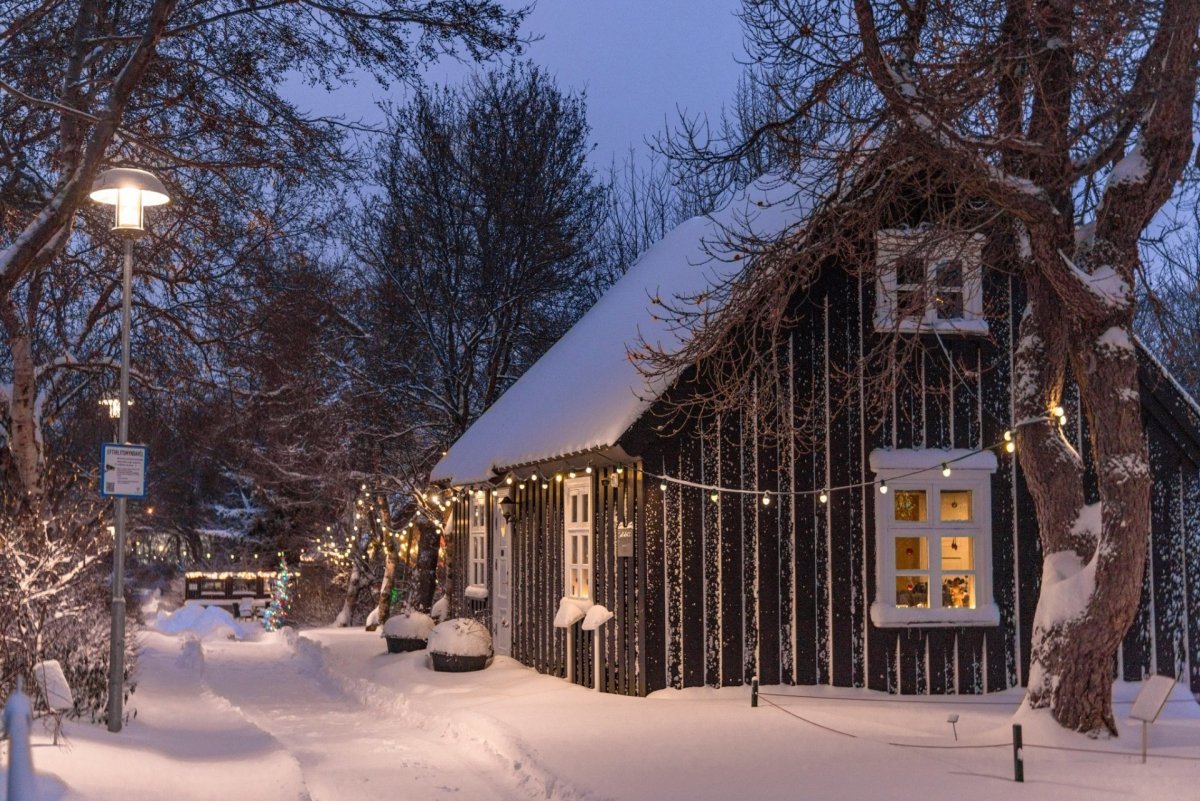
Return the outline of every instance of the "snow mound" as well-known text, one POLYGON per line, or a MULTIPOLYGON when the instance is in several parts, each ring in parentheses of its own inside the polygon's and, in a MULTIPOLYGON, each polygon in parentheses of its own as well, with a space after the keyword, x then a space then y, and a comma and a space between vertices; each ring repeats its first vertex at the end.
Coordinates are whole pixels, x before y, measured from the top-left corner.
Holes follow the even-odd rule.
POLYGON ((389 618, 385 623, 382 630, 381 636, 387 637, 428 640, 436 625, 435 621, 430 615, 419 612, 409 612, 395 615, 389 618))
POLYGON ((451 656, 489 656, 492 652, 492 643, 491 636, 486 627, 478 621, 467 618, 455 618, 439 624, 433 629, 429 637, 427 649, 431 652, 435 652, 451 656))
POLYGON ((226 610, 217 606, 188 605, 172 613, 160 611, 148 623, 148 627, 161 633, 172 635, 190 634, 200 640, 221 639, 241 640, 253 637, 262 629, 256 624, 241 624, 226 610))
POLYGON ((436 620, 440 622, 446 620, 449 613, 449 602, 447 596, 441 596, 433 605, 431 612, 431 616, 436 620))

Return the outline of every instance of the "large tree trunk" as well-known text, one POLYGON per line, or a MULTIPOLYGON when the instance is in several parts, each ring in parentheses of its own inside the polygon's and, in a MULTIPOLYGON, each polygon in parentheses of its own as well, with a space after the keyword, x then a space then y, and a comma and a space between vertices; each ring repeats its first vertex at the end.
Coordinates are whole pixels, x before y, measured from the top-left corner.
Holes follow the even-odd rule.
POLYGON ((426 520, 421 520, 416 525, 419 535, 418 554, 413 589, 410 599, 410 605, 414 610, 428 613, 432 607, 437 581, 436 575, 441 537, 441 531, 426 520))

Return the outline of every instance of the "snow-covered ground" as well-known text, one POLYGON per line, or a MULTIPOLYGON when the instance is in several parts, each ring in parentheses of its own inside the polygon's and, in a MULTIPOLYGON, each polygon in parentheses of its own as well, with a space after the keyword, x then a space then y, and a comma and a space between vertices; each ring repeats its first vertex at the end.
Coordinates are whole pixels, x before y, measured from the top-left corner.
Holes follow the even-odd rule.
POLYGON ((632 800, 945 798, 994 799, 1195 799, 1200 781, 1200 706, 1179 687, 1151 732, 1149 765, 1140 763, 1140 728, 1126 717, 1138 685, 1117 685, 1123 736, 1095 743, 1060 732, 1040 713, 1019 713, 1025 732, 1026 784, 1012 782, 1011 726, 1019 692, 975 698, 905 699, 831 688, 764 688, 763 704, 751 709, 748 689, 668 691, 641 700, 594 693, 536 673, 504 657, 480 673, 442 674, 428 669, 424 652, 386 655, 383 639, 360 630, 324 629, 258 635, 243 641, 156 632, 143 633, 135 719, 117 736, 97 726, 70 722, 65 743, 55 748, 40 725, 35 725, 34 767, 42 778, 42 799, 105 801, 208 801, 221 798, 292 801, 357 801, 413 799, 628 799, 632 800), (946 717, 959 715, 957 744, 946 717), (1049 751, 1044 744, 1086 749, 1049 751))

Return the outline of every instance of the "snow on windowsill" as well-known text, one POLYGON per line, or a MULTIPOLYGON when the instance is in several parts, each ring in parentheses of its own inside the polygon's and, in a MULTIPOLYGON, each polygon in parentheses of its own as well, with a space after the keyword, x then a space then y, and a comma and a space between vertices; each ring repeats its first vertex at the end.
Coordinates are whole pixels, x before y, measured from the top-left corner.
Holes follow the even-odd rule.
POLYGON ((567 597, 562 597, 553 624, 557 628, 569 628, 579 621, 583 620, 593 606, 592 602, 587 600, 567 597))
POLYGON ((929 321, 906 318, 898 321, 889 316, 877 316, 874 321, 875 331, 882 333, 917 333, 955 335, 975 335, 986 336, 989 332, 988 320, 981 318, 971 318, 929 321))
POLYGON ((872 623, 879 628, 920 627, 989 626, 997 626, 1000 622, 999 608, 992 602, 973 609, 937 609, 902 607, 897 607, 876 601, 871 605, 870 614, 872 623))
POLYGON ((475 600, 484 600, 488 598, 489 594, 488 590, 485 585, 473 584, 466 587, 464 591, 464 597, 475 600))
POLYGON ((888 470, 906 471, 915 470, 939 470, 943 464, 950 466, 952 470, 983 470, 995 473, 999 463, 991 450, 979 451, 960 449, 894 449, 876 448, 869 455, 869 462, 871 470, 876 473, 888 470))

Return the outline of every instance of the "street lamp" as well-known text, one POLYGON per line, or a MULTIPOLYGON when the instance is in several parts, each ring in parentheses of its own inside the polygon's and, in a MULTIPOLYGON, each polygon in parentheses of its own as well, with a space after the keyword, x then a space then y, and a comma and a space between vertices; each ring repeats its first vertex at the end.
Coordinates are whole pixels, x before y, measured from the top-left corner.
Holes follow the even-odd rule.
MULTIPOLYGON (((119 419, 118 439, 121 445, 128 444, 128 428, 132 259, 132 240, 144 231, 143 218, 145 207, 167 204, 169 198, 163 185, 154 175, 143 170, 127 168, 113 168, 99 175, 90 194, 92 201, 116 207, 113 230, 125 233, 122 304, 120 392, 118 401, 119 419)), ((126 497, 116 497, 114 507, 114 538, 112 618, 110 644, 108 726, 109 732, 119 732, 122 727, 123 705, 123 679, 125 636, 124 563, 126 497)))

